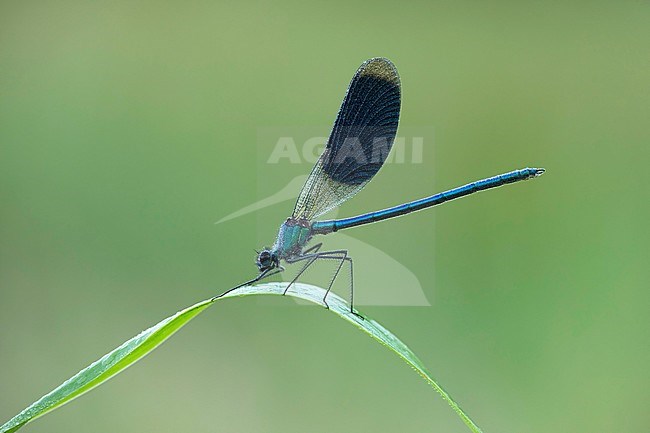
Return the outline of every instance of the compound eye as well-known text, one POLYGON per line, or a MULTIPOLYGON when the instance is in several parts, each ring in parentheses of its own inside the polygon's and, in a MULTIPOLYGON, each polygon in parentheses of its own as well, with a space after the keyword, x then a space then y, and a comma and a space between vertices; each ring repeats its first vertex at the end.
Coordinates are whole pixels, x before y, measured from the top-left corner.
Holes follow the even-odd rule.
POLYGON ((261 251, 258 257, 258 265, 261 270, 265 269, 271 266, 272 262, 272 256, 271 252, 267 250, 262 250, 264 251, 261 251))

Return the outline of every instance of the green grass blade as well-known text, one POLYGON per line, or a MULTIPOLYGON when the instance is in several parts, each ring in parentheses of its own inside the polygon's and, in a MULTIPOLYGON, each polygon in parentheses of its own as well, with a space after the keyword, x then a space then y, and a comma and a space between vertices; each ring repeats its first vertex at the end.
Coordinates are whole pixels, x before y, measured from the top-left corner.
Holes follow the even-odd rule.
POLYGON ((211 300, 198 303, 167 318, 129 340, 90 365, 38 400, 0 427, 0 433, 6 433, 14 432, 27 423, 56 409, 105 382, 141 359, 158 346, 184 325, 206 308, 211 305, 211 300))
MULTIPOLYGON (((256 286, 248 286, 237 289, 220 298, 215 298, 198 303, 167 318, 131 339, 98 360, 31 405, 0 427, 0 433, 14 432, 26 424, 78 397, 103 383, 139 360, 149 353, 214 302, 229 298, 256 295, 281 295, 287 283, 269 283, 256 286)), ((348 304, 341 298, 331 292, 327 298, 330 310, 345 320, 351 323, 393 351, 420 374, 442 397, 456 412, 469 428, 475 433, 482 433, 479 428, 431 376, 422 363, 405 344, 378 323, 369 318, 362 319, 358 316, 350 313, 348 304)), ((287 295, 320 304, 325 293, 322 288, 303 284, 295 284, 287 295)))
MULTIPOLYGON (((483 433, 480 429, 453 399, 436 381, 417 357, 405 344, 389 331, 377 322, 367 317, 361 318, 351 313, 349 304, 337 295, 330 292, 326 298, 331 311, 335 313, 345 320, 351 323, 390 349, 406 362, 430 384, 455 411, 473 433, 483 433)), ((260 294, 282 294, 287 283, 268 283, 261 285, 239 289, 227 294, 224 298, 260 294)), ((322 288, 304 284, 297 284, 286 294, 315 303, 320 304, 325 293, 322 288)))

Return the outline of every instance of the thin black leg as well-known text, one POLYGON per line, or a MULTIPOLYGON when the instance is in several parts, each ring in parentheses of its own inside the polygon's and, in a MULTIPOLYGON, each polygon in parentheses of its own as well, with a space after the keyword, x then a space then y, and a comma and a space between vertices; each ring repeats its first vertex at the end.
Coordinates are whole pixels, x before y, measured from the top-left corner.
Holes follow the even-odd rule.
POLYGON ((313 264, 318 257, 318 253, 315 253, 308 256, 303 256, 296 260, 288 261, 288 263, 293 263, 304 260, 308 260, 307 262, 298 273, 287 286, 284 291, 282 295, 286 295, 287 291, 289 290, 290 286, 294 284, 301 275, 306 271, 309 266, 313 264))
MULTIPOLYGON (((350 276, 350 312, 355 315, 362 319, 364 317, 355 312, 354 307, 354 282, 353 261, 351 257, 347 256, 347 250, 345 255, 341 254, 343 253, 335 252, 339 255, 328 256, 329 252, 324 252, 318 259, 323 259, 340 260, 341 262, 339 267, 339 271, 342 266, 343 262, 348 262, 349 266, 350 276)), ((331 285, 327 292, 326 297, 329 292, 331 288, 331 285)), ((338 274, 338 270, 335 277, 335 279, 338 274)))
POLYGON ((317 243, 319 244, 316 244, 304 251, 303 250, 302 256, 303 256, 310 253, 315 253, 319 251, 322 246, 322 243, 317 243))
MULTIPOLYGON (((323 298, 323 302, 328 309, 329 307, 326 300, 327 296, 331 290, 334 282, 347 258, 347 250, 342 250, 338 253, 342 256, 340 257, 332 257, 332 259, 341 260, 330 282, 326 292, 323 298)), ((329 257, 320 257, 326 259, 329 257)), ((334 256, 334 254, 331 255, 334 256)))
POLYGON ((285 294, 291 285, 295 283, 300 276, 317 260, 321 259, 334 260, 340 261, 339 265, 326 291, 323 301, 327 309, 329 306, 326 301, 326 298, 330 291, 336 278, 337 277, 344 262, 349 262, 350 278, 350 312, 362 319, 364 317, 355 312, 354 307, 354 297, 353 262, 352 258, 347 255, 349 251, 345 250, 338 250, 319 252, 318 251, 322 244, 318 244, 306 251, 311 253, 294 258, 286 259, 287 263, 296 263, 302 261, 308 261, 289 284, 285 290, 285 294))
POLYGON ((285 269, 280 267, 278 268, 268 269, 262 272, 256 277, 248 281, 229 289, 221 294, 214 297, 210 300, 214 300, 223 296, 235 290, 244 286, 250 285, 261 280, 265 278, 276 274, 285 269))
POLYGON ((309 260, 298 273, 288 285, 284 291, 283 295, 285 295, 289 289, 306 270, 316 259, 318 250, 322 247, 322 243, 318 243, 303 252, 303 255, 297 258, 293 259, 286 259, 287 263, 294 263, 305 260, 309 260))

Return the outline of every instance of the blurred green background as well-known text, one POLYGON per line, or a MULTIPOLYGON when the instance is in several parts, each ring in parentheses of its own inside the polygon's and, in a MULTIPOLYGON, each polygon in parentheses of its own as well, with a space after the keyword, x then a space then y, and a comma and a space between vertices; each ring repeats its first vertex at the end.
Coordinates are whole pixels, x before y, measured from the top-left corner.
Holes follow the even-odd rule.
MULTIPOLYGON (((529 165, 546 167, 545 177, 450 203, 431 211, 345 233, 388 254, 416 274, 432 307, 366 307, 362 309, 403 339, 486 432, 646 432, 649 400, 648 304, 648 161, 650 89, 650 7, 647 2, 241 2, 1 2, 0 11, 0 423, 121 342, 181 308, 226 289, 254 274, 253 249, 271 243, 281 220, 293 209, 289 201, 217 226, 212 223, 276 190, 309 165, 300 165, 293 174, 272 165, 260 170, 260 128, 320 125, 326 136, 353 72, 367 57, 386 56, 396 63, 403 82, 402 127, 434 127, 436 143, 426 149, 421 167, 387 166, 365 190, 341 208, 339 215, 348 216, 418 198, 486 176, 529 165)), ((468 431, 433 390, 390 352, 320 307, 278 308, 251 298, 225 302, 205 313, 144 361, 93 392, 23 429, 30 432, 195 432, 468 431)), ((356 282, 358 292, 374 290, 361 279, 356 282)))

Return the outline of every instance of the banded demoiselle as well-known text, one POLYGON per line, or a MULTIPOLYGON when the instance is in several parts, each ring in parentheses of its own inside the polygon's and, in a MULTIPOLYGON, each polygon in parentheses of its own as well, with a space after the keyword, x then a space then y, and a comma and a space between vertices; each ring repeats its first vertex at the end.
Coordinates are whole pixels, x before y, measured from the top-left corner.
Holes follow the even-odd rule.
POLYGON ((383 165, 392 147, 398 126, 401 103, 401 89, 399 75, 393 63, 385 58, 373 58, 364 62, 356 72, 350 83, 325 148, 308 177, 300 193, 291 216, 281 225, 274 245, 259 252, 256 259, 259 274, 254 278, 229 290, 222 295, 243 286, 252 284, 284 270, 281 261, 289 264, 301 262, 303 266, 287 286, 285 293, 312 264, 319 260, 332 260, 336 262, 336 269, 323 298, 324 307, 328 307, 327 297, 336 278, 344 265, 348 265, 350 273, 350 311, 355 314, 354 303, 353 262, 347 250, 320 251, 322 242, 306 248, 309 243, 315 236, 328 234, 336 231, 400 216, 430 207, 477 192, 520 181, 538 177, 544 173, 544 168, 524 168, 481 180, 421 199, 385 209, 348 218, 319 221, 313 221, 319 216, 336 207, 360 191, 375 175, 383 165))

